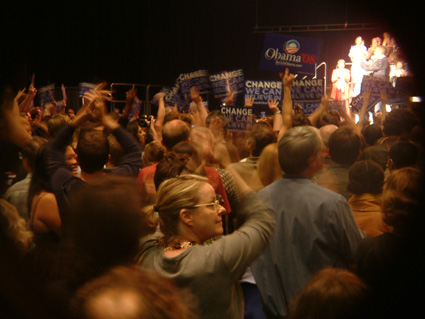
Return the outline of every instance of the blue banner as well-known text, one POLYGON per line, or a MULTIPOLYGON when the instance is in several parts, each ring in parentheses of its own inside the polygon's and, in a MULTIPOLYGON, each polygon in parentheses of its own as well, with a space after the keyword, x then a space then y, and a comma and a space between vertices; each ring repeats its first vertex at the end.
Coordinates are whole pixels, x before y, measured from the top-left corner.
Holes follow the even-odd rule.
POLYGON ((294 74, 311 76, 315 75, 315 67, 316 63, 319 63, 322 41, 318 39, 301 37, 300 36, 276 34, 269 33, 265 35, 260 67, 263 70, 268 71, 283 72, 287 68, 294 74))
POLYGON ((245 98, 254 98, 254 104, 259 105, 268 105, 268 100, 274 99, 281 103, 283 92, 283 85, 281 81, 254 80, 246 80, 245 83, 244 92, 245 98))
POLYGON ((176 80, 174 86, 168 90, 164 97, 165 104, 171 105, 178 104, 180 112, 187 112, 190 101, 190 87, 198 87, 200 91, 200 94, 204 94, 210 91, 209 74, 207 70, 200 70, 193 72, 180 74, 176 80))
POLYGON ((243 69, 238 69, 231 71, 225 71, 218 73, 212 74, 209 78, 211 85, 212 92, 215 98, 223 98, 229 95, 230 92, 232 92, 236 95, 243 92, 244 86, 244 76, 243 69))
POLYGON ((311 79, 307 78, 307 79, 300 80, 294 79, 291 89, 291 96, 293 101, 293 105, 299 104, 302 108, 302 112, 307 115, 311 114, 316 108, 320 106, 321 102, 321 98, 323 97, 325 90, 324 83, 324 79, 311 79))
POLYGON ((224 117, 230 119, 230 121, 226 129, 230 132, 243 132, 251 130, 253 122, 253 117, 252 108, 237 107, 229 106, 219 108, 224 117))
POLYGON ((40 106, 43 108, 46 103, 55 101, 54 100, 54 94, 55 84, 52 84, 41 88, 37 90, 38 96, 39 94, 40 106))
POLYGON ((388 96, 387 104, 403 104, 408 102, 408 97, 407 93, 402 90, 393 87, 391 82, 375 77, 371 76, 364 76, 361 86, 361 94, 353 98, 351 102, 351 105, 354 112, 359 112, 363 104, 363 99, 362 94, 367 91, 370 91, 370 99, 367 107, 367 111, 371 111, 377 103, 381 100, 380 95, 382 91, 386 92, 388 96))
POLYGON ((79 86, 78 96, 81 97, 83 97, 85 92, 89 91, 93 89, 94 90, 97 86, 96 84, 87 82, 80 82, 78 86, 79 86))

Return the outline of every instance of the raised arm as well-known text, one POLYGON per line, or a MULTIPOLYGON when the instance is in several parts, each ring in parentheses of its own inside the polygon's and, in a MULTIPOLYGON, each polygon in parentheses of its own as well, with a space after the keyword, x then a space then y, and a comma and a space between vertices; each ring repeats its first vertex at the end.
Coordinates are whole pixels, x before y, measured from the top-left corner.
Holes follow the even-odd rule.
POLYGON ((28 112, 30 106, 37 93, 37 91, 35 87, 34 86, 30 86, 28 90, 28 92, 23 100, 19 105, 19 110, 22 112, 28 112))
POLYGON ((275 99, 271 99, 273 100, 268 100, 268 105, 269 109, 273 112, 274 116, 273 121, 273 130, 274 132, 278 132, 281 130, 282 126, 282 117, 281 112, 278 107, 279 102, 275 99))
POLYGON ((160 141, 162 133, 162 129, 164 122, 166 110, 165 112, 165 103, 164 99, 165 93, 161 92, 159 92, 154 96, 153 100, 154 104, 157 100, 158 104, 158 109, 155 124, 154 122, 153 130, 154 128, 156 134, 159 138, 160 141))
POLYGON ((280 74, 282 78, 284 92, 284 96, 282 104, 282 126, 279 132, 278 137, 278 141, 284 135, 286 131, 292 127, 292 107, 291 88, 293 81, 296 77, 294 75, 289 73, 289 69, 286 69, 285 72, 280 74))
POLYGON ((370 99, 370 90, 369 90, 362 93, 363 101, 363 103, 361 108, 359 111, 359 121, 357 124, 358 127, 360 131, 362 131, 366 123, 366 117, 367 109, 370 99))
POLYGON ((325 113, 328 111, 330 104, 330 102, 326 94, 321 98, 321 103, 319 107, 314 111, 313 112, 309 117, 311 124, 311 125, 315 127, 318 119, 325 113))
POLYGON ((7 139, 18 146, 23 148, 31 144, 33 140, 29 132, 25 128, 23 124, 23 120, 20 115, 20 112, 18 102, 22 95, 24 91, 19 91, 13 99, 12 95, 8 101, 1 101, 0 110, 2 116, 0 118, 3 117, 1 125, 4 125, 4 132, 2 126, 2 133, 5 134, 7 139))
POLYGON ((202 97, 200 96, 200 92, 199 88, 193 86, 190 90, 190 95, 192 100, 195 104, 197 108, 199 115, 200 125, 202 126, 206 126, 206 119, 208 115, 208 114, 202 100, 202 97))

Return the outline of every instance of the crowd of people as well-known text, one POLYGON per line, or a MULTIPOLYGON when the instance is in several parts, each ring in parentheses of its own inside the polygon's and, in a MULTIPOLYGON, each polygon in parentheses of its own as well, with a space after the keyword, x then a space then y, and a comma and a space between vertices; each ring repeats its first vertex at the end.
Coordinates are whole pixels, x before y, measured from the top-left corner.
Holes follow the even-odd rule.
MULTIPOLYGON (((16 93, 7 87, 1 94, 1 120, 2 166, 7 174, 1 195, 1 287, 0 311, 15 318, 354 318, 400 316, 419 307, 417 291, 423 284, 423 252, 421 203, 423 151, 423 127, 415 108, 395 108, 390 112, 382 111, 382 115, 371 124, 367 119, 368 92, 362 92, 364 103, 356 122, 344 103, 338 103, 338 111, 332 110, 330 99, 324 94, 320 106, 308 117, 293 107, 290 91, 295 76, 286 70, 280 74, 285 95, 281 104, 269 100, 272 117, 253 120, 251 131, 238 133, 227 131, 228 120, 218 111, 208 111, 197 88, 191 87, 189 113, 181 113, 175 105, 166 105, 163 92, 154 97, 159 111, 153 116, 128 116, 137 93, 134 87, 127 92, 127 101, 123 110, 107 110, 110 93, 103 83, 84 94, 84 104, 78 109, 63 102, 59 111, 54 103, 45 106, 43 112, 31 103, 37 93, 34 87, 16 93)), ((383 105, 388 97, 382 92, 383 105)), ((251 100, 244 107, 252 107, 251 100)))

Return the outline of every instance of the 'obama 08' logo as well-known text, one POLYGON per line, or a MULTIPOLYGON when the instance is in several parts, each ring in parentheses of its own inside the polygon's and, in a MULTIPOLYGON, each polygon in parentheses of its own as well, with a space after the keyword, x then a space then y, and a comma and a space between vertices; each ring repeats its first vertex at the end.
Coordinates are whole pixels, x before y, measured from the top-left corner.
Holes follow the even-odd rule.
POLYGON ((292 40, 288 40, 283 46, 284 52, 289 54, 293 54, 299 51, 300 47, 300 46, 299 42, 293 39, 292 40))

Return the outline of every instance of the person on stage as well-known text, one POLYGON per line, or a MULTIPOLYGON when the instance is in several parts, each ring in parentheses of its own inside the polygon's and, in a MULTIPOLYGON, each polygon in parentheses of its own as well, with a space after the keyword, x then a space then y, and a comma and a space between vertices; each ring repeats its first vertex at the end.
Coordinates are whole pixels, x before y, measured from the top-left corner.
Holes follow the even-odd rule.
POLYGON ((345 68, 345 60, 343 59, 338 60, 336 69, 333 70, 332 75, 331 82, 332 80, 332 85, 331 98, 335 101, 343 101, 347 114, 351 114, 350 110, 349 101, 352 95, 351 93, 350 86, 351 75, 349 69, 345 68))
POLYGON ((351 47, 348 55, 352 62, 351 70, 352 84, 353 82, 352 91, 352 96, 354 97, 360 94, 361 90, 361 85, 363 76, 366 72, 362 68, 359 63, 367 57, 367 49, 361 36, 358 36, 355 40, 355 44, 351 47))

